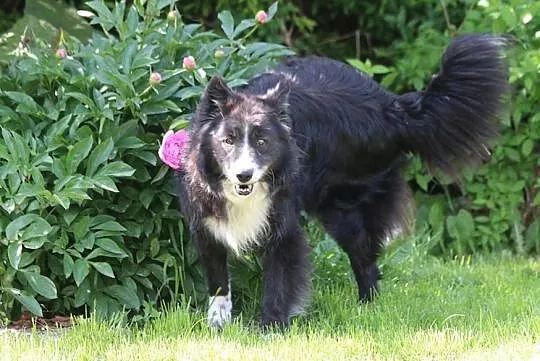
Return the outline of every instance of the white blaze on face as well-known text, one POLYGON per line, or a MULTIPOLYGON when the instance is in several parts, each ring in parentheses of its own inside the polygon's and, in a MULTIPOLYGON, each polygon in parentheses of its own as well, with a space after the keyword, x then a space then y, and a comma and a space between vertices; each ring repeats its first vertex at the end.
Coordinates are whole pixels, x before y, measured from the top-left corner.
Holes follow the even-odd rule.
POLYGON ((229 287, 229 293, 225 296, 213 296, 209 298, 208 321, 209 326, 220 329, 230 322, 231 318, 232 304, 230 286, 229 287))
POLYGON ((236 158, 231 160, 228 165, 225 165, 224 173, 229 181, 233 184, 243 184, 236 175, 248 172, 252 173, 251 179, 244 183, 249 184, 253 184, 258 182, 263 176, 267 168, 265 165, 258 164, 256 156, 257 150, 252 147, 249 142, 250 123, 245 125, 244 134, 241 143, 235 145, 241 149, 235 154, 237 154, 236 158))
POLYGON ((232 168, 235 174, 235 179, 237 182, 236 174, 240 174, 247 171, 253 171, 253 179, 249 182, 255 182, 258 180, 255 176, 255 169, 258 168, 255 157, 255 150, 250 146, 249 141, 249 124, 246 124, 244 131, 244 135, 241 147, 240 155, 237 159, 233 164, 232 168))

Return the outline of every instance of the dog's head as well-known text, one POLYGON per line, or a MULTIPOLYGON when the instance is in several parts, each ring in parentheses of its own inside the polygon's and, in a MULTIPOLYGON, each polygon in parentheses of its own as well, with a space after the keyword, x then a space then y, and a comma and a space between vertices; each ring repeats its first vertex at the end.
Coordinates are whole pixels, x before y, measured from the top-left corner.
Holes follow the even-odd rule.
POLYGON ((290 121, 286 110, 288 89, 278 84, 263 95, 251 95, 246 92, 236 92, 227 86, 221 77, 214 77, 209 83, 199 105, 195 119, 194 129, 200 136, 200 151, 205 159, 210 158, 217 169, 225 195, 233 200, 242 200, 260 191, 274 179, 276 169, 290 153, 290 121))

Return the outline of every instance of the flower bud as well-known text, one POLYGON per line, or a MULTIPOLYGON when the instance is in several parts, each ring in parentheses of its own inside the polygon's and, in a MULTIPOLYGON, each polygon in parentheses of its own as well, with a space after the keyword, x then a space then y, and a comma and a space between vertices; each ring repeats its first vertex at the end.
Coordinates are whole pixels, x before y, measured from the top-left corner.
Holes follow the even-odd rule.
POLYGON ((183 68, 189 70, 191 70, 195 68, 196 67, 196 63, 194 57, 192 56, 188 56, 183 58, 183 68))
POLYGON ((266 12, 262 10, 261 10, 257 12, 255 18, 256 20, 259 24, 263 24, 267 22, 268 20, 268 16, 266 12))
POLYGON ((174 24, 175 21, 177 16, 177 12, 174 10, 170 10, 167 15, 167 19, 168 23, 173 24, 174 24))
POLYGON ((56 57, 62 59, 66 57, 67 56, 67 52, 66 49, 62 48, 58 48, 56 51, 56 57))
POLYGON ((161 82, 162 78, 161 74, 157 72, 152 72, 150 76, 149 81, 152 86, 158 85, 161 82))
POLYGON ((220 49, 216 49, 214 55, 217 58, 223 58, 225 54, 223 49, 219 48, 220 49))

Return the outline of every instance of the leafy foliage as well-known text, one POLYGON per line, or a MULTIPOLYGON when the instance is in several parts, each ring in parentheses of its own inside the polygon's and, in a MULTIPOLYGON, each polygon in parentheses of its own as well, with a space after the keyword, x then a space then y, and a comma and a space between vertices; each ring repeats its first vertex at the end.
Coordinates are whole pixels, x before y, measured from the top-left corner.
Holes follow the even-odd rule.
MULTIPOLYGON (((176 301, 180 296, 196 301, 206 287, 176 205, 172 172, 156 158, 159 141, 166 130, 185 126, 206 83, 212 75, 220 73, 232 84, 239 84, 280 56, 291 52, 281 45, 247 41, 248 36, 260 27, 252 20, 235 21, 231 13, 223 12, 219 16, 225 36, 206 30, 199 24, 186 24, 167 0, 136 1, 131 8, 119 1, 112 10, 102 0, 94 0, 87 4, 95 13, 91 23, 102 28, 103 32, 94 32, 89 43, 83 43, 74 38, 65 38, 51 48, 47 43, 35 41, 27 46, 26 56, 13 61, 0 74, 0 270, 1 310, 12 315, 20 310, 20 305, 38 316, 44 311, 64 313, 95 310, 98 315, 107 316, 124 309, 136 313, 161 301, 176 301), (182 59, 192 55, 196 62, 195 69, 182 68, 182 59), (157 84, 149 82, 151 72, 159 72, 163 79, 157 84), (58 55, 57 48, 66 49, 67 56, 58 55)), ((275 5, 268 14, 275 13, 275 5)))
MULTIPOLYGON (((27 0, 25 12, 8 34, 0 37, 1 62, 15 55, 24 55, 0 70, 0 312, 17 313, 22 305, 33 313, 50 312, 82 312, 89 307, 106 316, 125 307, 140 318, 153 317, 156 302, 189 298, 196 302, 205 285, 175 203, 171 174, 156 158, 157 143, 166 129, 184 127, 208 78, 217 72, 225 76, 232 85, 239 84, 281 55, 290 53, 280 41, 303 53, 320 53, 343 59, 381 81, 390 91, 401 92, 421 89, 438 67, 441 53, 454 34, 479 31, 513 34, 517 40, 508 54, 513 88, 512 111, 502 124, 501 135, 490 162, 466 176, 459 185, 427 175, 419 159, 413 157, 407 173, 418 203, 417 231, 431 233, 425 246, 446 255, 509 249, 522 254, 540 253, 540 90, 537 85, 540 68, 540 4, 521 0, 382 1, 378 2, 343 0, 337 2, 288 0, 280 2, 279 17, 261 27, 252 18, 261 5, 270 6, 270 0, 254 0, 180 3, 173 0, 137 0, 128 9, 121 1, 91 1, 84 7, 97 14, 89 20, 96 31, 72 18, 74 10, 57 1, 27 0), (191 55, 197 64, 194 70, 182 69, 182 58, 191 55), (46 11, 52 6, 64 11, 63 22, 46 11), (150 72, 159 72, 163 77, 158 85, 149 84, 150 72), (68 49, 66 59, 54 55, 58 48, 68 49), (232 13, 248 17, 239 22, 232 13), (80 41, 67 37, 76 34, 80 41)), ((345 255, 311 220, 305 226, 314 243, 314 259, 320 269, 319 282, 331 284, 349 271, 345 255)), ((241 302, 258 304, 260 267, 254 258, 233 265, 234 288, 245 294, 241 302)), ((267 9, 272 17, 276 8, 267 9)))
MULTIPOLYGON (((408 175, 418 189, 417 198, 420 204, 418 225, 421 229, 427 224, 439 238, 440 251, 446 254, 460 254, 481 251, 498 251, 506 249, 523 254, 540 252, 540 107, 540 91, 536 85, 540 69, 540 34, 538 30, 540 23, 540 8, 538 4, 514 0, 509 2, 491 1, 480 1, 468 11, 457 31, 461 33, 477 31, 511 34, 516 40, 507 55, 511 74, 510 80, 514 90, 511 101, 511 112, 501 126, 501 137, 494 148, 492 158, 486 165, 465 175, 461 186, 439 183, 426 174, 418 159, 414 159, 408 175)), ((392 72, 384 76, 383 83, 394 89, 418 89, 436 68, 440 52, 448 39, 447 34, 421 27, 419 36, 411 42, 405 41, 397 44, 394 50, 402 54, 392 67, 392 72)), ((452 33, 455 28, 449 28, 447 32, 452 33)))

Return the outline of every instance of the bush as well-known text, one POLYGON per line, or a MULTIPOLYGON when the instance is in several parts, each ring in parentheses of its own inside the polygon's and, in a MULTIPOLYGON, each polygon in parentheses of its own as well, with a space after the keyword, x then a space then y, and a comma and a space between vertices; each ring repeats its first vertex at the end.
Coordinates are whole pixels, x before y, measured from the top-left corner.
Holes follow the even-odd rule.
POLYGON ((443 33, 420 25, 418 37, 412 40, 403 39, 380 55, 397 59, 381 82, 392 89, 403 91, 413 89, 419 90, 437 68, 440 54, 457 28, 457 33, 478 32, 493 32, 499 34, 511 34, 516 41, 508 52, 512 87, 514 91, 511 101, 511 110, 501 126, 501 137, 493 149, 492 159, 484 166, 465 175, 461 185, 450 184, 433 180, 425 171, 418 159, 414 159, 408 176, 417 189, 416 197, 420 206, 417 224, 419 229, 429 226, 439 240, 439 252, 450 255, 488 251, 510 250, 520 254, 540 253, 540 111, 540 90, 537 85, 540 72, 540 8, 540 4, 515 0, 510 2, 492 1, 479 1, 467 11, 462 23, 456 27, 452 25, 443 33))
MULTIPOLYGON (((101 26, 103 31, 94 33, 89 43, 84 44, 73 38, 62 38, 54 47, 38 40, 23 49, 25 56, 11 62, 0 74, 0 217, 0 312, 13 317, 23 308, 41 316, 43 304, 45 312, 67 314, 91 310, 104 317, 125 309, 136 313, 161 301, 176 301, 179 296, 197 300, 206 288, 176 204, 172 173, 156 157, 160 139, 167 129, 185 127, 204 86, 212 75, 220 73, 233 85, 241 83, 280 56, 291 52, 281 45, 247 41, 248 37, 260 27, 252 18, 235 23, 229 11, 220 12, 219 18, 224 35, 205 30, 200 24, 186 24, 179 13, 169 7, 169 0, 135 1, 134 6, 127 8, 119 1, 111 11, 102 0, 87 3, 95 12, 92 23, 101 26), (182 65, 186 56, 193 56, 196 64, 193 69, 182 65)), ((274 4, 268 11, 271 18, 277 9, 274 4)))

